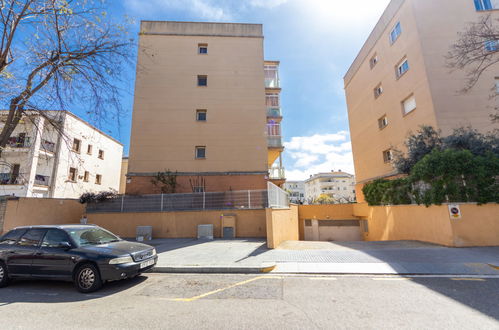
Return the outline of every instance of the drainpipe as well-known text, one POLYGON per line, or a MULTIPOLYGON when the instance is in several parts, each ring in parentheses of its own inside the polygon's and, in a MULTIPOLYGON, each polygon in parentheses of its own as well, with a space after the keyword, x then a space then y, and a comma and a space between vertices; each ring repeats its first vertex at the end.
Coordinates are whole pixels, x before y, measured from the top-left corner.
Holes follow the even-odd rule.
POLYGON ((54 155, 54 162, 52 172, 52 178, 50 183, 49 192, 49 196, 50 198, 54 198, 55 188, 56 179, 58 174, 58 168, 60 155, 60 151, 63 132, 65 131, 66 114, 64 114, 61 125, 61 128, 62 132, 58 131, 57 132, 57 136, 56 149, 54 155))

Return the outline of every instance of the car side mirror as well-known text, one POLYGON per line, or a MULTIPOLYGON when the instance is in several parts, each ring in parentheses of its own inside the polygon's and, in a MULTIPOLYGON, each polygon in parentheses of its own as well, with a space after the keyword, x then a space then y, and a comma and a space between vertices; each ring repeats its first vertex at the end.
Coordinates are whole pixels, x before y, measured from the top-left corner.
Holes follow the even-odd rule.
POLYGON ((68 250, 72 248, 71 244, 68 242, 61 242, 58 247, 62 249, 68 250))

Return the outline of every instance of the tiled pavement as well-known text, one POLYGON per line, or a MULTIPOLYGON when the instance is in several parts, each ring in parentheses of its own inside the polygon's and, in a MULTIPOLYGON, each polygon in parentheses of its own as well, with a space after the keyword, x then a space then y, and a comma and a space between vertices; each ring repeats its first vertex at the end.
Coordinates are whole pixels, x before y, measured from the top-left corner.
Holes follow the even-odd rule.
POLYGON ((420 242, 408 241, 374 242, 304 242, 285 241, 278 249, 268 250, 264 240, 250 239, 202 241, 191 239, 160 239, 148 243, 156 246, 159 254, 158 267, 219 267, 245 267, 273 263, 277 265, 274 272, 293 273, 377 273, 410 274, 457 274, 480 275, 499 275, 499 271, 488 265, 499 266, 499 247, 455 248, 449 248, 420 242))

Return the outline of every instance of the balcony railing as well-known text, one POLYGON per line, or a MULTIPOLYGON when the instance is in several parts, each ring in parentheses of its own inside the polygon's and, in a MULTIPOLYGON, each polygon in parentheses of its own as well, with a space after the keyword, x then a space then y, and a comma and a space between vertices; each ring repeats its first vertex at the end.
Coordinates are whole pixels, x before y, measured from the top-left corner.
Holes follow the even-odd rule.
POLYGON ((285 169, 282 167, 273 167, 269 168, 269 178, 273 180, 284 180, 285 178, 285 169))
POLYGON ((279 88, 280 85, 279 80, 278 66, 274 65, 266 65, 264 66, 265 78, 265 86, 268 88, 279 88))
POLYGON ((269 136, 267 137, 268 143, 268 147, 273 148, 282 148, 283 146, 282 141, 282 137, 280 136, 269 136))
POLYGON ((55 150, 55 143, 46 140, 42 140, 41 145, 41 150, 51 152, 53 153, 55 150))
POLYGON ((11 173, 0 173, 0 184, 3 185, 18 185, 23 184, 23 182, 22 178, 18 175, 14 175, 11 173))
POLYGON ((281 136, 281 125, 278 123, 267 123, 267 135, 270 136, 281 136))
POLYGON ((48 176, 40 175, 36 174, 35 177, 34 184, 42 186, 49 186, 49 181, 50 177, 48 176))
POLYGON ((267 107, 267 117, 277 118, 282 117, 281 111, 280 107, 267 107))
POLYGON ((9 138, 7 145, 12 148, 27 148, 31 146, 30 139, 29 137, 19 138, 21 137, 13 137, 9 138))

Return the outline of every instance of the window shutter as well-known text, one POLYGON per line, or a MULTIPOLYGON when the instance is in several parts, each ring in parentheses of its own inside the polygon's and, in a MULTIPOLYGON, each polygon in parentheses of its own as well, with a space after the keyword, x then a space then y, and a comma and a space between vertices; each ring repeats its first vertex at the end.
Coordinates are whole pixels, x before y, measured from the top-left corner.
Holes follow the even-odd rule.
POLYGON ((403 103, 404 110, 404 114, 407 114, 412 111, 416 108, 416 102, 414 96, 409 97, 411 98, 406 99, 403 103))

